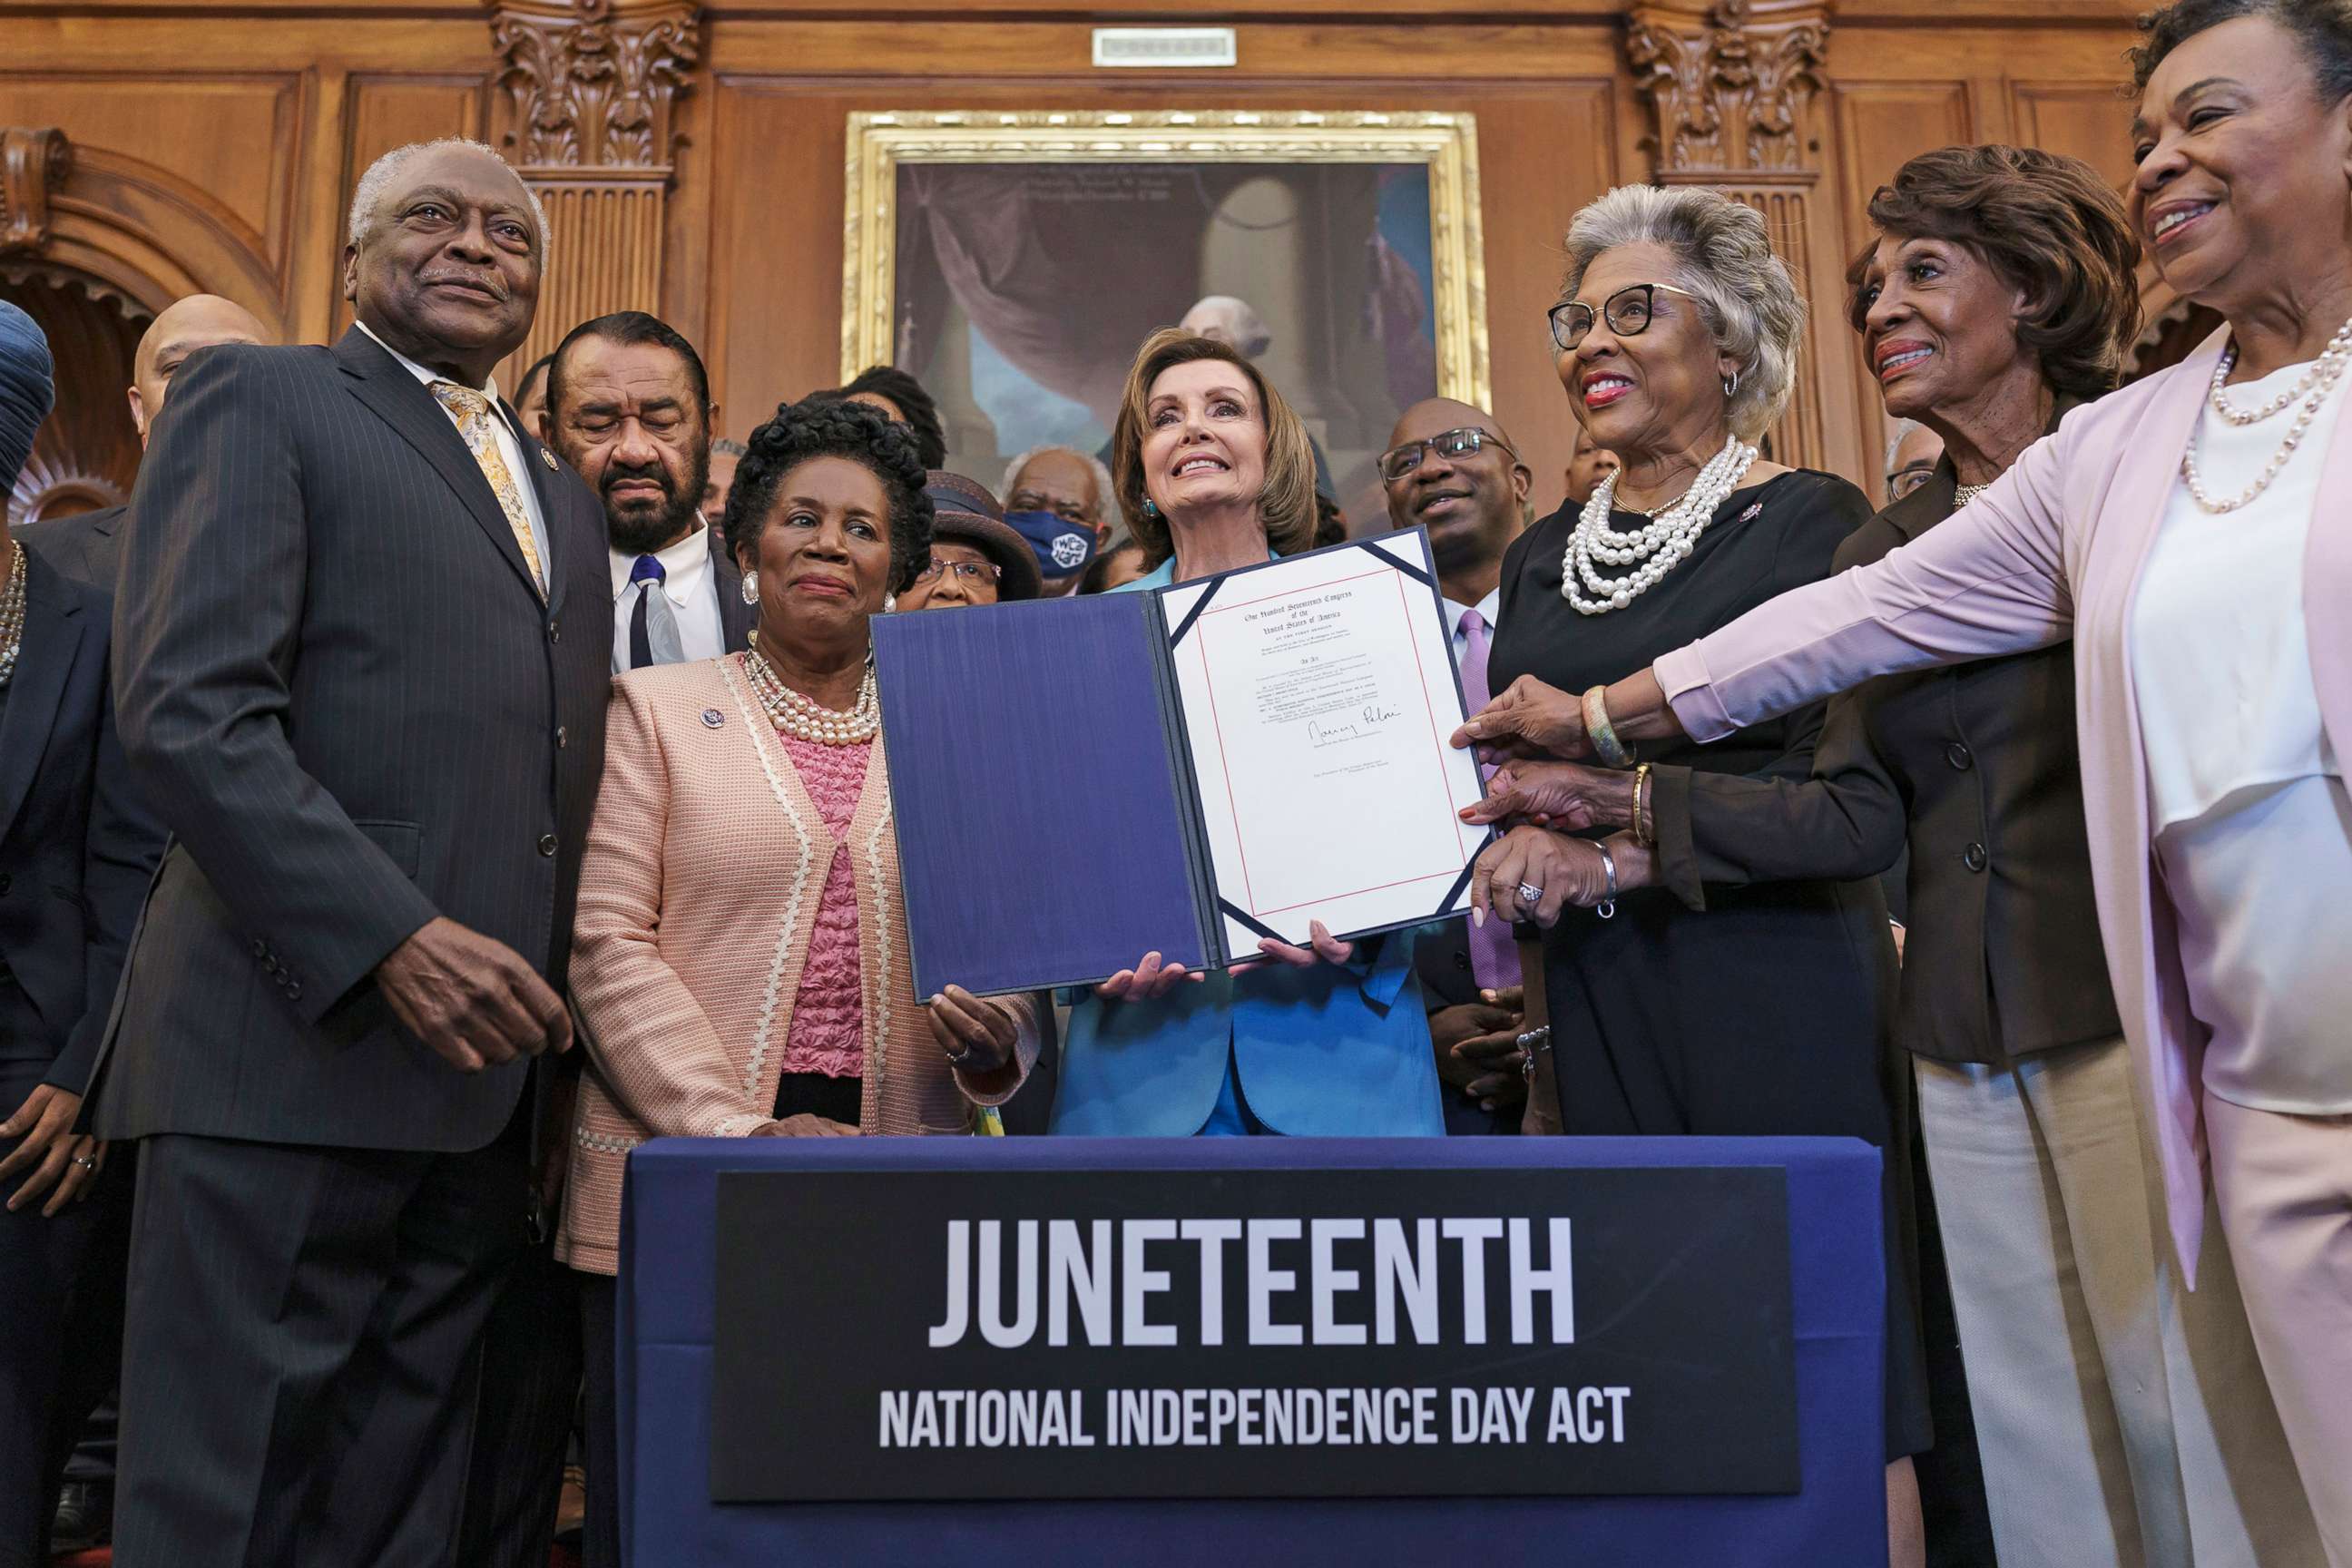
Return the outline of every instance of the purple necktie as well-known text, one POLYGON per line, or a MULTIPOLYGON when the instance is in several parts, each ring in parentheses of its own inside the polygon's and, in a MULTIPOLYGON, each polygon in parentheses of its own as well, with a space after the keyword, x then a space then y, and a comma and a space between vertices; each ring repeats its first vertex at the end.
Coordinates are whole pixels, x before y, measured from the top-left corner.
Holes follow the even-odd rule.
MULTIPOLYGON (((1521 984, 1522 975, 1510 922, 1490 919, 1483 927, 1472 926, 1467 932, 1474 980, 1482 988, 1500 989, 1521 984)), ((1465 609, 1459 623, 1465 647, 1460 670, 1465 710, 1474 715, 1491 700, 1488 679, 1489 642, 1486 624, 1476 608, 1465 609)), ((1491 768, 1481 771, 1491 775, 1491 768)))

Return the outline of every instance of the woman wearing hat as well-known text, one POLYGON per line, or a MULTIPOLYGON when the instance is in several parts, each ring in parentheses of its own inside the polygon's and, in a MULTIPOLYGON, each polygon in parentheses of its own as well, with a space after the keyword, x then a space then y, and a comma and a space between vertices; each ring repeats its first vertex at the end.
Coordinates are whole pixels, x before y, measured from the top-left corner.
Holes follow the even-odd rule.
POLYGON ((1003 520, 1003 510, 990 491, 976 480, 950 472, 931 469, 927 476, 927 491, 933 504, 934 520, 929 563, 895 601, 898 610, 943 608, 1035 599, 1042 589, 1036 557, 1023 536, 1003 520))

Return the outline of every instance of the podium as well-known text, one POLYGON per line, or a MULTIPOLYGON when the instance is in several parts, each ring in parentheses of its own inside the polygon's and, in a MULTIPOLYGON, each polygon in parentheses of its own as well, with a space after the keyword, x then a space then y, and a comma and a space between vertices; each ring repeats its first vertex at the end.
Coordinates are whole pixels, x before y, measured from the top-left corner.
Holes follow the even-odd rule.
MULTIPOLYGON (((1523 1563, 1811 1568, 1884 1560, 1884 1325, 1878 1151, 1846 1139, 1003 1140, 656 1140, 631 1153, 624 1217, 617 1343, 623 1529, 630 1563, 644 1568, 736 1564, 1154 1564, 1523 1563), (713 1501, 712 1437, 719 1316, 720 1190, 744 1191, 740 1173, 764 1173, 761 1191, 780 1193, 794 1175, 827 1178, 802 1190, 856 1193, 846 1176, 893 1173, 954 1177, 972 1213, 1017 1212, 1008 1195, 1038 1173, 1109 1190, 1126 1173, 1213 1174, 1229 1197, 1339 1173, 1372 1173, 1392 1192, 1418 1181, 1509 1189, 1557 1172, 1624 1184, 1624 1173, 1676 1172, 1682 1183, 1758 1169, 1785 1184, 1787 1310, 1780 1321, 1793 1362, 1794 1490, 1633 1495, 1019 1496, 1021 1482, 949 1500, 713 1501)), ((821 1337, 804 1344, 758 1340, 752 1362, 828 1355, 821 1337)), ((1544 1354, 1489 1345, 1495 1363, 1535 1380, 1544 1354)), ((773 1266, 826 1270, 826 1256, 795 1257, 793 1236, 773 1236, 773 1266)), ((1703 1224, 1664 1249, 1685 1268, 1711 1245, 1703 1224)), ((1579 1323, 1576 1352, 1608 1342, 1609 1321, 1579 1323)), ((1641 1312, 1641 1291, 1590 1320, 1641 1312)), ((953 1468, 956 1455, 931 1453, 920 1464, 953 1468)), ((1038 1474, 1070 1460, 1038 1453, 1038 1474)), ((1401 1458, 1360 1448, 1367 1463, 1401 1458)), ((794 1420, 787 1399, 773 1420, 794 1420)), ((1172 1448, 1153 1463, 1184 1462, 1172 1448)))

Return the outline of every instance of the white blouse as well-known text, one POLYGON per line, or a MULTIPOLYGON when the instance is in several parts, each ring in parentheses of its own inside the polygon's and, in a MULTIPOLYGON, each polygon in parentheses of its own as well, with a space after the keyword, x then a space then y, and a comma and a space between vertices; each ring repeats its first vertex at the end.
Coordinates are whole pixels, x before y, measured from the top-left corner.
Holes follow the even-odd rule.
MULTIPOLYGON (((2191 1012, 2210 1029, 2202 1081, 2217 1097, 2254 1109, 2317 1116, 2352 1109, 2352 809, 2339 761, 2323 727, 2310 664, 2303 603, 2305 549, 2317 507, 2327 438, 2346 404, 2342 380, 2264 494, 2235 512, 2207 514, 2177 482, 2135 593, 2129 652, 2149 780, 2158 867, 2178 919, 2191 1012)), ((2210 496, 2239 495, 2261 475, 2294 417, 2291 409, 2248 426, 2232 426, 2206 408, 2194 438, 2200 483, 2210 496)), ((2227 389, 2233 406, 2250 408, 2289 390, 2310 368, 2305 363, 2227 389)), ((2352 497, 2329 500, 2338 515, 2352 497)))

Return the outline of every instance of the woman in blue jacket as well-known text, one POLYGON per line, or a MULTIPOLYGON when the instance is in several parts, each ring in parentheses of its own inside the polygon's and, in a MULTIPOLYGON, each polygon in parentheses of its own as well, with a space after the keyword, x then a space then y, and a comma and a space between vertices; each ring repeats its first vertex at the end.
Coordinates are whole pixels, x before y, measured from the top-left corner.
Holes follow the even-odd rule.
MULTIPOLYGON (((1318 921, 1310 948, 1262 942, 1263 960, 1221 972, 1191 972, 1152 952, 1079 1000, 1072 1013, 1051 1129, 1057 1133, 1170 1136, 1268 1133, 1318 1136, 1443 1134, 1440 1092, 1408 931, 1351 943, 1338 941, 1318 921)), ((1316 522, 1312 448, 1298 417, 1249 363, 1228 345, 1171 329, 1147 339, 1129 374, 1114 436, 1113 466, 1122 507, 1155 570, 1129 587, 1153 590, 1307 549, 1316 522)))

